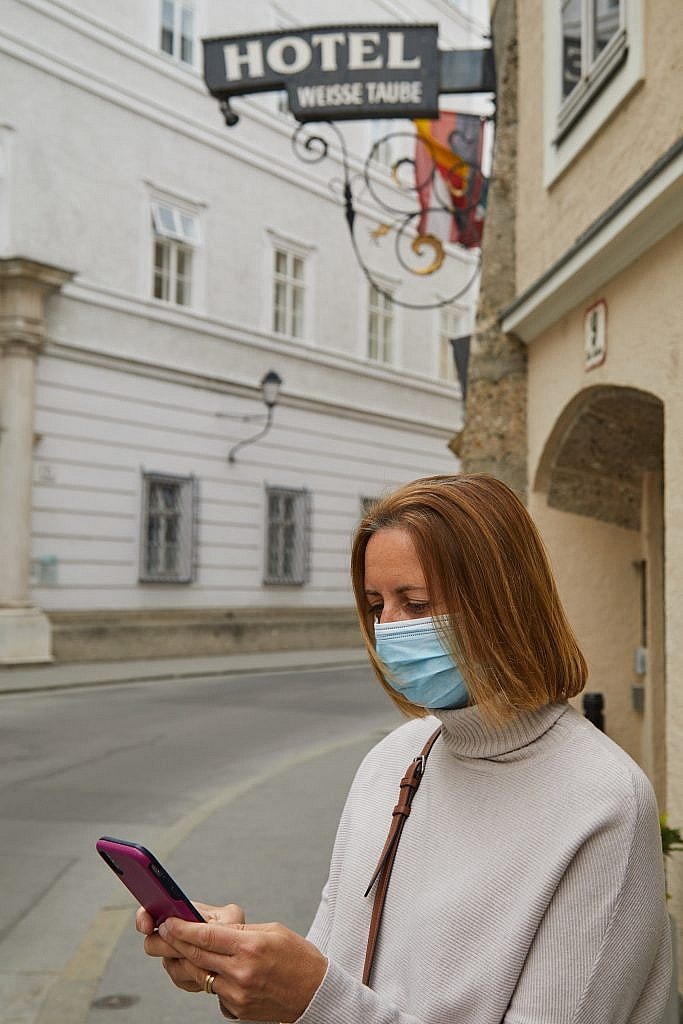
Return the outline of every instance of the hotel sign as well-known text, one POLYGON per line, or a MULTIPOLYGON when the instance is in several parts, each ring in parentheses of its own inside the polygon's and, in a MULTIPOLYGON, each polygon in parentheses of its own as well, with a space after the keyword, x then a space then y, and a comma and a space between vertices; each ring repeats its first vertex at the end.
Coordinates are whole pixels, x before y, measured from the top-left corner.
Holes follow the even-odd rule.
POLYGON ((203 41, 205 81, 211 94, 222 101, 254 92, 286 89, 291 112, 300 121, 335 120, 373 118, 438 118, 439 72, 438 27, 434 25, 394 25, 326 26, 301 30, 207 39, 203 41))

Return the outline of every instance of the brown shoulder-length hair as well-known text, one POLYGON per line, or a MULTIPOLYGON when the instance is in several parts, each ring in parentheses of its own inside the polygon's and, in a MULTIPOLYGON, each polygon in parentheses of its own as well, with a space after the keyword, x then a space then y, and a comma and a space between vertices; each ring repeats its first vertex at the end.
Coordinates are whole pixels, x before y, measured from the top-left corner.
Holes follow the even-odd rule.
POLYGON ((382 664, 375 654, 373 616, 365 592, 365 552, 369 539, 380 530, 400 528, 410 533, 426 582, 431 605, 442 608, 449 624, 443 637, 466 682, 472 700, 492 723, 500 723, 516 713, 577 695, 586 684, 587 666, 560 601, 544 545, 526 508, 506 484, 488 475, 429 476, 407 484, 375 502, 357 525, 352 547, 351 572, 360 625, 375 672, 393 700, 407 716, 418 717, 430 713, 405 699, 385 683, 382 664))

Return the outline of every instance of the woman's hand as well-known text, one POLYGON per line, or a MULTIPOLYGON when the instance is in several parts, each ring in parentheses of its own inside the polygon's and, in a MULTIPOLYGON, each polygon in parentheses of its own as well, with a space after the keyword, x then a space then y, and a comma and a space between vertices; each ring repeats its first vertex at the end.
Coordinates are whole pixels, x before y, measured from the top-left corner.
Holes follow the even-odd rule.
MULTIPOLYGON (((184 964, 182 955, 157 933, 152 916, 143 908, 139 908, 136 915, 136 929, 145 936, 144 949, 149 956, 162 958, 164 968, 177 986, 186 991, 193 992, 204 991, 203 981, 198 985, 196 981, 197 969, 191 964, 184 964)), ((244 924, 245 918, 242 908, 234 904, 218 907, 193 901, 193 905, 197 908, 207 922, 211 921, 227 925, 240 926, 244 924)))
MULTIPOLYGON (((203 991, 207 975, 215 975, 213 990, 227 1010, 241 1019, 293 1022, 304 1012, 326 973, 327 960, 314 945, 284 926, 275 923, 247 925, 243 921, 228 920, 238 908, 207 908, 220 914, 207 915, 207 923, 196 923, 170 918, 160 926, 158 936, 146 938, 146 943, 164 943, 163 951, 149 953, 164 956, 164 965, 175 984, 188 991, 203 991)), ((198 904, 198 908, 204 914, 204 908, 198 904)))

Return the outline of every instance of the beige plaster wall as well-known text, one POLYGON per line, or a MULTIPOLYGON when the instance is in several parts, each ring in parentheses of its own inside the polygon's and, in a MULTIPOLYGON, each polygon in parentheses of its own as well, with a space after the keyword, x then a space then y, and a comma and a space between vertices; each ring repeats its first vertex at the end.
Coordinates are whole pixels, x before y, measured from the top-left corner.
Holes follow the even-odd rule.
MULTIPOLYGON (((645 253, 629 267, 528 346, 528 467, 530 484, 533 489, 543 448, 560 413, 579 390, 596 385, 612 384, 637 388, 653 393, 667 404, 667 415, 671 405, 683 403, 683 363, 681 317, 681 268, 683 264, 683 227, 679 227, 645 253), (607 357, 603 365, 586 372, 584 368, 584 311, 600 298, 607 301, 607 357)), ((672 485, 672 475, 683 475, 683 462, 667 466, 667 487, 672 485)))
POLYGON ((521 292, 573 243, 577 236, 664 153, 682 133, 683 105, 681 98, 681 32, 683 28, 683 6, 679 0, 643 0, 645 35, 645 78, 547 191, 543 184, 543 0, 526 0, 518 5, 519 55, 519 75, 517 211, 517 293, 521 292))
MULTIPOLYGON (((680 382, 665 412, 664 458, 666 478, 665 495, 665 583, 667 684, 666 693, 667 808, 672 824, 683 829, 683 486, 683 390, 680 382)), ((679 923, 679 980, 683 985, 683 852, 672 857, 669 873, 669 888, 673 897, 670 909, 679 923)))
MULTIPOLYGON (((655 775, 664 776, 664 782, 653 779, 673 825, 683 827, 683 552, 683 332, 681 328, 683 231, 680 227, 528 346, 528 434, 530 503, 553 560, 563 600, 592 667, 590 687, 605 692, 608 733, 637 759, 655 765, 655 775), (655 394, 664 402, 664 471, 665 737, 649 739, 630 705, 630 687, 633 680, 633 647, 639 642, 637 576, 630 563, 645 554, 646 535, 548 508, 543 494, 534 489, 545 444, 561 412, 580 390, 598 384, 635 387, 655 394), (599 297, 608 304, 608 353, 604 365, 587 373, 583 369, 583 313, 599 297), (665 743, 666 764, 656 746, 665 743)), ((669 869, 670 909, 679 922, 683 922, 683 853, 671 859, 669 869)))
MULTIPOLYGON (((544 495, 536 493, 530 496, 530 509, 546 543, 563 603, 589 665, 589 678, 585 692, 598 691, 605 696, 605 724, 607 733, 639 763, 642 755, 641 738, 642 716, 631 707, 631 686, 638 681, 633 670, 633 651, 640 639, 639 596, 639 578, 632 563, 640 557, 640 537, 638 533, 547 507, 544 495)), ((582 710, 582 697, 572 702, 582 710)))

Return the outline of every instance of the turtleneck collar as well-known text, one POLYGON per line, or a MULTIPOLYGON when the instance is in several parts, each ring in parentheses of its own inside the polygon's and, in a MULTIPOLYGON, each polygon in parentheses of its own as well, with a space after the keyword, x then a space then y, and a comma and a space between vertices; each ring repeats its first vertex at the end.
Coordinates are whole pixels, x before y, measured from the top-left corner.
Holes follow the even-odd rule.
POLYGON ((541 738, 570 707, 563 701, 549 704, 535 710, 521 712, 498 727, 488 723, 476 706, 450 710, 435 710, 431 712, 442 724, 442 738, 448 750, 456 756, 468 758, 493 758, 519 751, 541 738))

